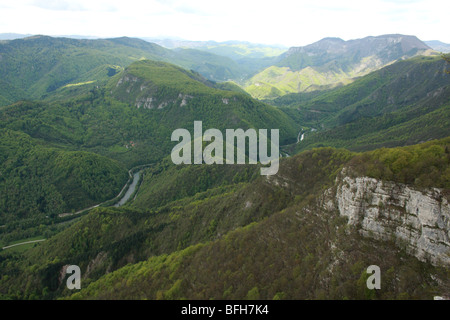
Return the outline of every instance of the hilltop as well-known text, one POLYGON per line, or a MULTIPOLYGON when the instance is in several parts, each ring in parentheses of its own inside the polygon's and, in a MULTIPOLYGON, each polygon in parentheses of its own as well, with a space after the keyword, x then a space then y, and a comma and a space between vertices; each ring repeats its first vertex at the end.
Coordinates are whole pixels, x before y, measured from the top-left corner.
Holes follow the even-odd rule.
POLYGON ((24 38, 0 42, 0 71, 2 75, 0 86, 0 102, 4 105, 9 104, 21 99, 39 99, 54 95, 58 89, 62 89, 68 86, 85 88, 89 90, 96 86, 104 84, 109 78, 139 59, 149 59, 174 63, 185 68, 197 70, 210 80, 222 81, 241 77, 240 67, 231 59, 210 53, 194 50, 176 52, 162 47, 156 44, 139 39, 125 37, 109 39, 86 39, 58 38, 39 35, 24 38))
POLYGON ((325 146, 344 147, 354 150, 367 150, 380 147, 389 147, 407 145, 448 136, 450 132, 449 114, 450 78, 446 72, 448 64, 440 57, 426 57, 422 56, 400 61, 358 79, 346 86, 327 91, 310 94, 297 94, 287 95, 273 102, 279 106, 305 127, 305 139, 295 147, 302 150, 316 146, 325 146), (318 129, 314 132, 307 132, 306 127, 318 129))
POLYGON ((55 214, 77 210, 105 201, 117 195, 127 179, 126 170, 142 164, 157 163, 169 156, 175 143, 170 140, 174 129, 185 128, 191 131, 195 120, 203 121, 204 128, 215 128, 223 131, 228 128, 280 129, 280 143, 287 144, 295 141, 297 127, 293 120, 276 108, 255 100, 241 92, 218 89, 216 84, 207 80, 197 73, 163 62, 141 60, 134 63, 110 78, 110 82, 85 94, 45 103, 25 101, 0 108, 0 129, 3 137, 0 141, 2 155, 0 187, 2 191, 0 205, 0 221, 11 221, 24 219, 43 218, 50 213, 55 214), (99 181, 99 185, 92 185, 94 181, 99 181))
POLYGON ((272 99, 290 93, 307 92, 326 89, 350 83, 356 78, 381 68, 398 60, 411 57, 428 52, 432 49, 414 36, 396 35, 384 35, 375 37, 368 37, 361 39, 345 41, 339 38, 325 38, 315 43, 302 47, 292 47, 287 52, 280 56, 280 61, 252 77, 245 85, 246 90, 254 96, 260 99, 272 99))
POLYGON ((73 39, 36 36, 0 42, 0 70, 5 75, 0 81, 0 249, 0 299, 424 299, 450 295, 449 269, 450 263, 449 223, 450 219, 450 89, 448 63, 414 36, 387 35, 348 41, 330 37, 308 46, 293 48, 278 56, 270 54, 270 50, 245 43, 189 43, 205 51, 189 48, 169 49, 134 38, 96 39, 73 39), (279 129, 281 150, 277 174, 262 177, 260 164, 174 165, 169 154, 177 143, 170 138, 174 130, 183 128, 192 133, 195 121, 201 121, 204 129, 279 129), (270 95, 262 95, 270 104, 254 99, 234 82, 220 82, 230 77, 241 79, 264 65, 266 75, 283 86, 281 70, 298 81, 294 92, 269 85, 270 95), (382 288, 370 291, 366 284, 368 265, 378 265, 382 271, 382 288), (74 292, 66 287, 68 265, 80 266, 82 290, 74 292), (117 193, 130 190, 127 202, 116 208, 117 193), (316 76, 320 78, 314 85, 306 83, 316 76))
POLYGON ((279 175, 268 178, 255 174, 257 168, 250 166, 175 166, 168 163, 147 170, 143 188, 134 202, 124 208, 97 208, 51 239, 26 252, 21 259, 10 258, 2 264, 5 276, 0 282, 0 293, 9 298, 51 298, 70 297, 76 299, 242 299, 394 299, 398 298, 429 299, 436 294, 446 294, 449 287, 446 271, 449 261, 445 254, 449 245, 444 235, 449 229, 444 222, 448 220, 448 188, 449 138, 407 148, 385 149, 359 154, 328 148, 310 150, 281 161, 279 175), (78 264, 82 271, 83 289, 76 294, 65 287, 66 276, 60 272, 69 264, 78 264), (385 286, 375 292, 366 289, 367 266, 373 264, 382 267, 385 286), (342 209, 340 204, 355 206, 360 217, 349 216, 350 211, 342 209), (420 196, 431 205, 425 209, 415 199, 420 196), (395 190, 402 190, 407 200, 402 204, 395 190), (361 180, 380 186, 376 188, 358 184, 361 180), (426 215, 427 221, 436 221, 436 226, 421 224, 426 215), (374 212, 380 216, 380 222, 372 221, 374 212), (402 219, 408 215, 407 228, 403 228, 402 219), (417 220, 416 211, 419 206, 421 220, 417 220), (425 189, 432 185, 443 189, 425 189), (360 225, 352 219, 362 219, 360 225))

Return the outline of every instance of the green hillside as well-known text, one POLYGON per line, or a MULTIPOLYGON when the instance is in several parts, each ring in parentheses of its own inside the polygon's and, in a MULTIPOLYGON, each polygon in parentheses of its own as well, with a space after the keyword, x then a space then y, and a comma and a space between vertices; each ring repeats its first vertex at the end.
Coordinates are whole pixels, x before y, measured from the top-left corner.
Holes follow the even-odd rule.
POLYGON ((254 97, 260 99, 272 99, 292 93, 317 91, 341 86, 352 82, 355 78, 366 75, 396 61, 420 54, 433 54, 428 46, 413 36, 393 35, 384 35, 376 37, 368 37, 361 39, 345 41, 338 38, 326 38, 304 47, 293 47, 283 54, 275 65, 269 67, 254 76, 246 82, 245 89, 254 97))
POLYGON ((271 66, 279 61, 281 56, 286 50, 286 49, 273 46, 260 45, 243 42, 239 42, 229 41, 230 42, 218 43, 213 42, 199 43, 195 42, 191 43, 180 43, 181 46, 190 46, 197 50, 203 51, 217 55, 230 58, 239 66, 240 74, 235 73, 234 76, 229 78, 242 83, 249 78, 264 69, 271 66))
POLYGON ((216 42, 214 41, 197 41, 175 40, 167 39, 163 40, 153 39, 148 39, 148 41, 153 42, 170 49, 183 50, 188 49, 195 49, 195 51, 201 51, 232 59, 239 67, 240 72, 239 76, 231 79, 241 83, 257 73, 277 63, 281 58, 282 54, 288 49, 280 46, 272 45, 256 44, 247 42, 237 41, 216 42))
MULTIPOLYGON (((124 208, 101 208, 95 209, 61 233, 20 255, 8 255, 7 249, 2 253, 0 263, 5 276, 0 281, 0 292, 4 297, 29 299, 66 297, 92 299, 322 299, 392 299, 401 298, 424 299, 445 289, 448 281, 445 269, 433 267, 414 258, 390 241, 377 241, 363 238, 336 213, 324 213, 319 197, 323 190, 332 186, 338 173, 343 166, 350 166, 359 174, 408 183, 407 176, 426 177, 432 172, 443 182, 432 181, 430 185, 448 188, 449 138, 417 146, 359 154, 328 148, 310 150, 282 161, 279 174, 271 180, 261 177, 253 166, 165 166, 147 170, 145 175, 148 185, 139 192, 136 201, 124 208), (83 289, 75 294, 65 288, 64 280, 53 276, 66 264, 76 264, 81 267, 83 276, 83 289), (366 267, 375 263, 388 272, 383 273, 385 284, 380 292, 365 291, 366 267), (201 187, 190 194, 188 185, 192 178, 201 187), (398 277, 406 272, 409 277, 398 277), (168 191, 169 197, 160 197, 168 191), (404 163, 404 156, 411 160, 404 163)), ((426 187, 429 182, 416 180, 413 184, 426 187)))
POLYGON ((319 129, 314 132, 305 129, 305 139, 296 145, 296 150, 302 150, 316 146, 329 146, 349 148, 353 150, 367 150, 384 146, 389 147, 417 143, 431 139, 442 138, 448 136, 450 132, 449 114, 450 78, 446 72, 446 63, 439 57, 416 57, 393 64, 363 77, 344 87, 319 93, 288 95, 273 101, 300 124, 307 128, 319 129))
POLYGON ((0 224, 18 221, 38 221, 46 217, 54 219, 57 214, 85 208, 109 199, 116 196, 128 179, 128 175, 123 165, 113 160, 92 153, 80 151, 70 151, 49 147, 23 133, 6 129, 0 129, 0 188, 1 192, 0 211, 0 224))
POLYGON ((173 51, 177 54, 177 59, 171 62, 175 63, 186 68, 194 70, 210 80, 217 81, 238 80, 246 75, 245 74, 241 67, 229 57, 218 54, 203 51, 195 49, 177 49, 173 51))
POLYGON ((142 59, 149 59, 170 62, 186 68, 196 70, 209 79, 217 81, 222 81, 241 77, 240 67, 232 59, 196 50, 184 50, 176 52, 142 40, 127 37, 110 39, 86 40, 63 38, 54 38, 46 36, 34 36, 27 38, 0 42, 0 72, 2 76, 0 87, 0 96, 4 96, 3 105, 11 103, 24 98, 38 98, 50 96, 57 90, 69 85, 73 85, 90 82, 89 89, 106 81, 120 69, 126 67, 135 61, 142 59))
POLYGON ((1 79, 0 80, 0 106, 11 104, 18 100, 22 99, 26 97, 26 93, 22 90, 13 86, 7 82, 1 79))
POLYGON ((83 40, 38 36, 0 42, 0 243, 0 299, 345 299, 429 299, 450 294, 448 247, 448 204, 450 192, 450 80, 447 61, 438 56, 425 56, 429 48, 414 36, 389 35, 346 41, 330 37, 308 46, 293 48, 279 56, 275 48, 239 43, 197 43, 201 48, 168 49, 134 38, 83 40), (171 140, 174 130, 184 128, 192 134, 195 121, 202 121, 203 131, 214 128, 225 134, 226 129, 279 129, 280 147, 279 169, 275 175, 261 176, 261 164, 174 165, 169 155, 177 142, 171 140), (72 291, 66 287, 68 265, 80 266, 82 290, 72 291), (370 264, 382 269, 382 290, 368 290, 366 284, 370 264), (116 196, 131 184, 133 174, 140 177, 128 200, 118 207, 116 196), (255 75, 246 92, 237 84, 264 65, 265 70, 255 75), (352 212, 365 215, 364 220, 353 222, 352 212))
POLYGON ((203 121, 204 129, 215 128, 223 131, 228 128, 275 128, 280 129, 280 143, 285 144, 294 142, 297 130, 296 125, 287 115, 275 108, 254 100, 247 95, 239 92, 216 89, 214 84, 198 74, 164 62, 138 61, 111 78, 108 86, 97 88, 80 95, 50 102, 21 102, 0 108, 0 129, 13 135, 0 141, 7 144, 3 153, 1 184, 4 191, 0 196, 0 221, 9 222, 41 217, 79 210, 115 197, 127 180, 126 170, 138 165, 156 163, 169 156, 175 143, 170 140, 174 129, 185 128, 192 131, 194 121, 203 121), (141 102, 152 98, 158 107, 153 108, 141 106, 141 102), (27 144, 22 145, 15 137, 24 137, 27 144), (18 187, 9 188, 11 184, 18 187))

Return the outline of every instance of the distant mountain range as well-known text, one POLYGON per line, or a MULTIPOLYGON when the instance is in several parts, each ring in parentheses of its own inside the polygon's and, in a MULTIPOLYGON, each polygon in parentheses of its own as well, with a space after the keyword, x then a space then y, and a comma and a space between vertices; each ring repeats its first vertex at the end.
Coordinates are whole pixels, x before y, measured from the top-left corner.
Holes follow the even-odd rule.
POLYGON ((144 40, 124 37, 111 39, 79 39, 36 36, 0 42, 0 299, 431 299, 436 295, 449 296, 450 146, 450 83, 449 64, 438 53, 413 36, 389 35, 348 41, 332 37, 273 56, 263 48, 241 43, 204 44, 195 48, 167 48, 144 40), (205 129, 279 129, 281 150, 278 174, 261 177, 260 164, 218 165, 174 165, 169 156, 176 143, 170 139, 175 129, 184 128, 192 133, 195 120, 201 120, 205 129), (383 272, 381 290, 367 290, 367 266, 378 265, 383 272), (66 287, 68 265, 77 265, 81 271, 82 290, 71 291, 66 287), (131 184, 130 174, 139 172, 140 178, 128 202, 116 208, 118 194, 131 184), (223 82, 232 78, 241 84, 251 78, 247 91, 268 101, 273 105, 253 98, 234 82, 223 82))
POLYGON ((252 96, 261 99, 272 99, 290 93, 321 90, 347 84, 351 82, 356 78, 369 73, 398 60, 421 54, 433 54, 431 48, 414 36, 396 35, 384 35, 376 37, 368 37, 361 39, 345 41, 338 38, 326 38, 312 44, 302 47, 293 47, 281 56, 280 61, 255 75, 246 83, 245 88, 252 96))
POLYGON ((94 40, 63 38, 56 38, 45 36, 33 36, 25 38, 0 42, 0 71, 2 76, 0 80, 0 104, 7 104, 25 98, 39 98, 50 95, 58 89, 68 85, 90 84, 94 86, 106 80, 120 70, 140 59, 149 59, 174 63, 184 68, 197 71, 210 80, 223 81, 242 77, 245 73, 236 62, 229 58, 206 52, 193 49, 174 51, 140 39, 130 38, 98 39, 94 40))
POLYGON ((212 41, 195 41, 145 38, 146 40, 132 38, 98 39, 94 37, 72 35, 64 37, 33 36, 9 33, 0 35, 3 40, 0 44, 0 70, 2 74, 0 81, 0 104, 7 104, 23 98, 37 98, 46 95, 63 86, 89 83, 93 85, 105 80, 118 69, 128 66, 131 62, 142 58, 169 62, 198 72, 208 79, 221 82, 231 80, 241 85, 252 96, 259 99, 273 99, 289 93, 322 90, 350 83, 357 77, 367 74, 395 61, 421 54, 438 54, 431 49, 444 52, 449 51, 449 45, 436 41, 425 43, 413 36, 397 35, 386 35, 346 41, 338 38, 327 38, 303 47, 293 47, 289 49, 275 45, 271 46, 239 41, 216 42, 212 41), (34 69, 32 63, 40 65, 39 70, 34 69))
POLYGON ((433 49, 440 52, 445 53, 449 53, 450 51, 450 44, 444 43, 440 41, 436 40, 431 40, 433 41, 425 41, 425 43, 433 49))
POLYGON ((288 48, 281 45, 270 45, 258 44, 242 41, 227 41, 223 42, 209 41, 191 41, 185 40, 161 39, 144 38, 144 40, 155 43, 170 49, 181 48, 191 48, 211 52, 217 54, 226 56, 236 60, 244 57, 259 58, 272 57, 280 55, 288 50, 288 48))
POLYGON ((390 147, 407 145, 445 137, 450 134, 450 76, 445 72, 448 64, 439 56, 429 57, 420 56, 399 61, 357 79, 351 84, 330 90, 311 93, 303 93, 291 94, 274 100, 273 104, 277 105, 306 127, 318 129, 316 131, 304 130, 304 140, 296 145, 297 151, 322 146, 342 147, 359 151, 382 147, 390 147))
POLYGON ((9 40, 20 39, 32 36, 31 34, 27 34, 9 33, 0 33, 0 40, 9 40))

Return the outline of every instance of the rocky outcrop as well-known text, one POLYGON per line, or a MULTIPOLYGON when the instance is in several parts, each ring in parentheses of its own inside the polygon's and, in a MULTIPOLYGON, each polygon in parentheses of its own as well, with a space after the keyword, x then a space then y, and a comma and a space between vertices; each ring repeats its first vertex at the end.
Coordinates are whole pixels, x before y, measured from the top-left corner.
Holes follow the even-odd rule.
POLYGON ((95 258, 90 261, 83 276, 83 278, 88 278, 92 271, 93 271, 99 266, 103 263, 104 263, 107 258, 108 255, 107 252, 102 251, 98 253, 98 254, 95 258))
POLYGON ((176 97, 174 94, 170 95, 162 96, 158 93, 159 88, 150 82, 144 80, 132 75, 126 74, 119 79, 116 85, 116 96, 119 100, 130 103, 134 103, 137 108, 150 109, 163 109, 170 105, 182 107, 186 106, 190 100, 195 98, 191 95, 180 93, 176 97))
POLYGON ((382 181, 368 177, 358 177, 354 178, 342 174, 336 181, 336 187, 325 192, 324 205, 327 210, 338 210, 340 214, 348 218, 348 223, 357 226, 362 235, 376 239, 383 240, 394 239, 397 244, 406 248, 407 252, 415 256, 422 261, 427 261, 435 265, 450 266, 450 205, 442 190, 436 188, 424 190, 419 190, 404 184, 382 181))
POLYGON ((118 87, 124 83, 130 82, 133 83, 134 81, 134 83, 138 81, 138 78, 134 76, 126 75, 125 76, 119 79, 116 85, 116 87, 118 87))
POLYGON ((66 264, 68 265, 64 265, 61 269, 58 277, 58 285, 61 285, 64 279, 67 275, 67 269, 70 265, 66 264))

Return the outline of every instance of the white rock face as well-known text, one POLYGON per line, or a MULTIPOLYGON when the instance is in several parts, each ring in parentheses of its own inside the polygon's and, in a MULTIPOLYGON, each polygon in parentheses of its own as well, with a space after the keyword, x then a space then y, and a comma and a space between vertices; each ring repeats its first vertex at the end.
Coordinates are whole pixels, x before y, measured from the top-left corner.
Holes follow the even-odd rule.
POLYGON ((358 226, 362 235, 376 239, 385 240, 394 238, 399 245, 406 245, 407 251, 422 261, 428 261, 435 265, 450 266, 450 205, 440 189, 433 188, 422 192, 404 184, 381 181, 367 177, 350 178, 346 176, 337 180, 337 188, 334 197, 331 189, 325 193, 324 206, 328 209, 338 209, 341 215, 348 217, 349 224, 358 226))
POLYGON ((183 100, 181 101, 180 106, 181 107, 186 106, 188 101, 188 99, 192 99, 193 97, 193 96, 185 94, 179 93, 178 98, 183 100))
POLYGON ((136 101, 136 107, 138 108, 142 107, 145 109, 152 109, 154 108, 153 104, 152 104, 154 100, 153 97, 143 97, 145 98, 141 98, 136 101))

